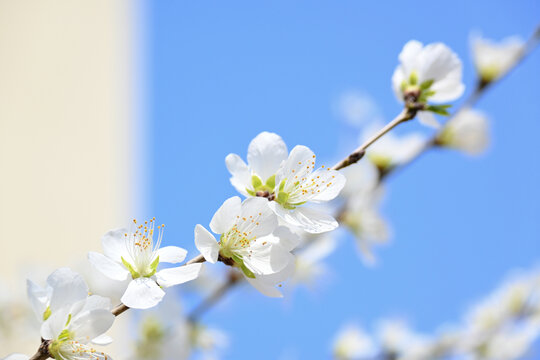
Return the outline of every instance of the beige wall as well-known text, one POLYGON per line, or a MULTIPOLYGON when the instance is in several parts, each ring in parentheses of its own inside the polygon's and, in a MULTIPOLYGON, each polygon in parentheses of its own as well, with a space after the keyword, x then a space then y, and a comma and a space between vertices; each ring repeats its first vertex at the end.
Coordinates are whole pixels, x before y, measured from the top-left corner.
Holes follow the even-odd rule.
MULTIPOLYGON (((140 170, 132 159, 138 158, 139 115, 140 105, 138 90, 141 78, 138 74, 140 49, 137 43, 140 30, 138 1, 126 0, 0 0, 0 241, 3 251, 0 281, 8 284, 15 293, 23 292, 25 286, 19 275, 28 273, 28 265, 37 264, 33 269, 50 269, 75 263, 84 259, 89 249, 100 249, 99 240, 104 231, 118 226, 140 211, 140 170)), ((2 349, 1 357, 13 349, 2 349)))

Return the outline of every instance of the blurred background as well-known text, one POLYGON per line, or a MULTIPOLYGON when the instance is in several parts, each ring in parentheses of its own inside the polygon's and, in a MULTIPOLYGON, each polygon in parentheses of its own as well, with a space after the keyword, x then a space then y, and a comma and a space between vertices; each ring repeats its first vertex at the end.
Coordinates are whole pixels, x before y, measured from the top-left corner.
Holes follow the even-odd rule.
MULTIPOLYGON (((279 133, 288 145, 307 144, 327 166, 356 148, 363 128, 373 120, 390 121, 400 110, 389 81, 404 43, 411 39, 446 42, 463 60, 466 95, 474 88, 475 72, 471 60, 469 38, 473 30, 495 40, 514 35, 527 38, 539 23, 539 1, 456 1, 449 3, 422 1, 395 3, 276 1, 266 3, 234 2, 66 1, 0 0, 0 240, 4 248, 2 280, 6 295, 24 297, 26 275, 43 280, 52 268, 77 265, 89 250, 100 250, 100 236, 109 229, 124 226, 132 217, 154 217, 166 225, 164 244, 185 247, 194 256, 193 229, 197 222, 206 226, 223 200, 236 194, 224 164, 225 155, 232 152, 245 157, 250 140, 263 130, 279 133)), ((282 300, 265 298, 246 286, 235 289, 205 315, 202 322, 217 325, 230 339, 222 358, 300 359, 330 357, 333 337, 342 324, 352 320, 369 326, 385 315, 406 318, 418 331, 432 332, 442 324, 455 322, 471 304, 492 290, 514 269, 533 269, 540 259, 540 172, 538 134, 540 130, 540 51, 533 52, 510 76, 492 88, 476 106, 491 118, 491 147, 482 157, 472 158, 453 151, 433 151, 388 180, 382 213, 391 225, 391 241, 376 251, 377 263, 368 267, 361 261, 353 236, 342 231, 336 250, 326 260, 330 273, 313 289, 297 288, 282 300)), ((38 345, 12 341, 2 346, 2 352, 31 351, 38 345)), ((397 130, 398 134, 433 131, 410 121, 397 130)), ((185 306, 188 311, 197 301, 187 298, 185 306)))

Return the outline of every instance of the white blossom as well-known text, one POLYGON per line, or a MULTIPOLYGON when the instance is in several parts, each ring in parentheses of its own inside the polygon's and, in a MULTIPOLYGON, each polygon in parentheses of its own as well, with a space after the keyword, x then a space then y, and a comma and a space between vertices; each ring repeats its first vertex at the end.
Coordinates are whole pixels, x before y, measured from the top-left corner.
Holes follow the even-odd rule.
POLYGON ((108 344, 113 340, 104 333, 112 326, 115 317, 111 312, 111 304, 109 299, 96 295, 92 295, 81 300, 65 304, 61 309, 55 309, 41 327, 41 337, 46 340, 50 341, 48 350, 55 359, 60 360, 99 359, 105 360, 110 358, 105 353, 97 351, 88 344, 91 342, 101 345, 108 344))
POLYGON ((30 357, 24 354, 17 353, 13 353, 4 358, 1 359, 4 360, 26 360, 30 359, 30 357))
POLYGON ((454 148, 463 151, 471 155, 476 155, 486 150, 489 144, 489 123, 486 116, 481 112, 471 109, 464 109, 456 114, 444 127, 437 139, 438 145, 454 148))
MULTIPOLYGON (((424 103, 432 102, 437 104, 449 102, 455 100, 463 94, 465 87, 462 81, 462 63, 458 56, 443 43, 433 43, 425 46, 416 40, 410 40, 404 47, 399 56, 400 63, 394 72, 392 79, 393 89, 399 101, 407 101, 409 97, 415 102, 424 103)), ((418 118, 423 124, 431 126, 439 126, 431 111, 444 112, 444 107, 433 107, 427 106, 425 111, 418 111, 418 118)))
POLYGON ((68 305, 84 299, 88 296, 88 288, 82 276, 74 272, 68 268, 60 268, 50 274, 46 281, 47 285, 43 288, 31 281, 27 279, 27 294, 32 308, 39 321, 43 322, 49 318, 51 314, 68 305))
POLYGON ((337 221, 329 214, 303 205, 309 202, 318 203, 324 202, 334 199, 345 185, 346 180, 343 174, 329 168, 321 167, 315 171, 315 155, 308 147, 297 145, 291 152, 288 158, 282 165, 276 175, 275 201, 270 201, 269 205, 281 219, 288 225, 298 227, 309 233, 321 233, 333 230, 338 227, 337 221))
POLYGON ((497 42, 482 37, 481 35, 476 34, 471 36, 471 46, 474 63, 480 78, 483 82, 488 83, 498 78, 509 70, 523 53, 525 46, 524 41, 518 37, 509 37, 497 42))
POLYGON ((216 241, 215 237, 201 225, 195 226, 195 243, 198 249, 208 262, 215 263, 221 257, 239 267, 247 278, 254 286, 258 283, 257 279, 266 279, 265 275, 274 277, 290 264, 294 262, 294 257, 290 252, 296 245, 294 241, 282 236, 287 230, 283 228, 276 229, 278 223, 275 215, 268 205, 268 199, 260 197, 248 198, 243 203, 239 197, 232 197, 225 201, 215 214, 211 221, 210 226, 213 232, 220 235, 220 242, 216 241))
POLYGON ((226 158, 226 165, 232 176, 230 180, 232 185, 244 196, 256 196, 257 193, 262 193, 266 192, 270 194, 274 191, 275 185, 275 176, 280 166, 287 158, 288 151, 286 145, 280 136, 274 133, 266 132, 262 132, 250 142, 248 149, 247 164, 236 154, 229 154, 226 158))
POLYGON ((195 279, 199 274, 202 264, 198 263, 160 270, 156 270, 160 263, 180 263, 185 259, 187 251, 179 247, 171 246, 160 248, 163 232, 163 225, 158 226, 157 239, 154 243, 154 234, 155 220, 153 219, 142 224, 138 224, 134 219, 134 229, 128 231, 124 229, 114 230, 106 233, 102 239, 103 254, 90 251, 88 258, 95 268, 110 278, 121 282, 131 277, 131 279, 121 299, 122 303, 131 308, 146 309, 154 306, 160 302, 165 294, 162 289, 195 279))

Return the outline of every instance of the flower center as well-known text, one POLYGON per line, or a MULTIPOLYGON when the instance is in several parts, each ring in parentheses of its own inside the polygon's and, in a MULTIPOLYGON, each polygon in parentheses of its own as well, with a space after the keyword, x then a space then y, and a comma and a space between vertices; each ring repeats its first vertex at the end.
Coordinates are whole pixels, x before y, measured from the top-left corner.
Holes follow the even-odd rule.
POLYGON ((137 220, 132 220, 136 230, 124 234, 127 249, 130 259, 121 258, 123 264, 130 272, 134 279, 141 277, 151 277, 156 273, 159 262, 159 256, 156 255, 162 240, 164 225, 157 225, 158 237, 155 243, 153 239, 155 226, 155 218, 141 224, 137 224, 137 220))

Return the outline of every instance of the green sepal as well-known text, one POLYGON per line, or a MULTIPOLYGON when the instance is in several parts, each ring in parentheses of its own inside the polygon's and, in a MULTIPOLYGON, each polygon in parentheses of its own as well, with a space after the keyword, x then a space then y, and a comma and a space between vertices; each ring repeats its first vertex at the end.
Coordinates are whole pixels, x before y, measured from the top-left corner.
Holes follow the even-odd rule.
POLYGON ((233 254, 231 258, 232 258, 235 263, 242 271, 246 277, 251 278, 255 278, 255 276, 253 272, 246 267, 244 263, 242 258, 241 258, 237 255, 233 254))
POLYGON ((147 275, 147 277, 153 276, 157 271, 157 267, 159 263, 159 256, 155 257, 157 258, 150 264, 151 271, 152 270, 150 274, 147 275))
POLYGON ((47 320, 50 316, 52 312, 49 306, 47 306, 47 307, 43 314, 43 321, 47 320))
POLYGON ((72 314, 70 314, 69 313, 68 318, 66 322, 65 326, 66 328, 69 324, 72 318, 72 314))
POLYGON ((446 109, 450 108, 452 106, 448 104, 446 105, 430 105, 425 108, 425 110, 433 112, 437 114, 445 116, 449 116, 450 114, 446 109))
POLYGON ((266 182, 266 186, 272 189, 272 191, 275 187, 275 179, 276 175, 273 175, 267 179, 266 182))
POLYGON ((256 196, 256 195, 255 191, 251 190, 247 188, 245 189, 248 194, 252 196, 256 196))
POLYGON ((279 190, 280 192, 283 191, 285 185, 286 179, 285 179, 281 181, 279 186, 279 190))
POLYGON ((284 204, 286 203, 289 197, 289 194, 285 192, 280 191, 277 196, 277 202, 283 205, 284 204))
POLYGON ((256 175, 252 175, 251 181, 252 183, 252 185, 255 190, 259 188, 262 184, 262 180, 257 176, 256 175))
POLYGON ((133 267, 133 266, 122 257, 121 256, 121 260, 124 266, 129 270, 131 274, 133 279, 135 279, 141 277, 141 276, 133 267))
POLYGON ((425 81, 420 84, 420 89, 422 90, 426 90, 430 88, 434 82, 434 79, 430 79, 425 81))

